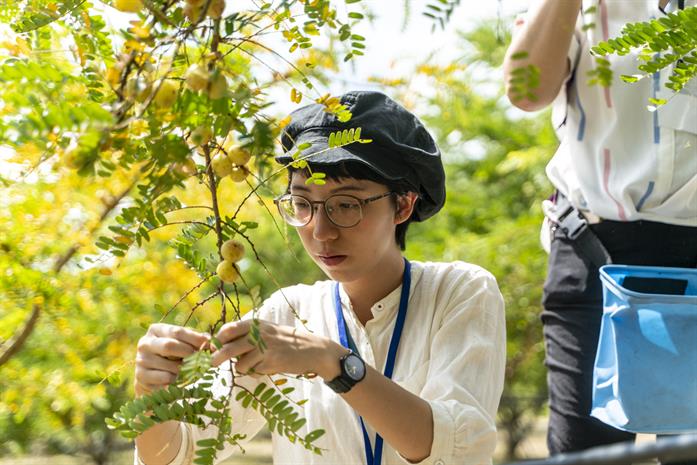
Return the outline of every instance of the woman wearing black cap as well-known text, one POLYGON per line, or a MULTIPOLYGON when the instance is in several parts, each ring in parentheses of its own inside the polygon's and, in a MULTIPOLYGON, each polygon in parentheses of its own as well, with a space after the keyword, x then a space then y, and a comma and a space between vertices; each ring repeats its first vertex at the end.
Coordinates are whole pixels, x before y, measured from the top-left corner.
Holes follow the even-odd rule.
MULTIPOLYGON (((495 415, 503 385, 505 357, 504 303, 493 276, 475 264, 410 262, 402 256, 408 222, 425 220, 441 208, 445 200, 444 177, 439 149, 416 116, 378 92, 350 92, 340 99, 353 115, 349 122, 341 123, 320 104, 296 110, 282 140, 286 154, 276 159, 287 166, 296 147, 309 141, 311 147, 303 152, 313 172, 326 172, 326 185, 306 184, 307 170, 289 167, 288 191, 275 200, 283 219, 296 228, 306 251, 331 280, 285 288, 272 295, 255 314, 266 349, 262 352, 248 341, 249 320, 224 324, 217 336, 224 346, 213 354, 214 364, 221 365, 219 378, 231 380, 226 361, 235 358, 236 381, 253 388, 258 379, 239 374, 318 374, 315 379, 288 377, 298 399, 310 399, 299 409, 307 422, 298 433, 299 437, 319 427, 328 432, 314 444, 324 449, 320 456, 280 438, 273 437, 274 464, 490 464, 496 441, 495 415), (366 143, 328 149, 328 135, 336 131, 361 126, 366 143)), ((208 336, 186 328, 160 324, 152 326, 140 342, 136 364, 136 393, 140 395, 173 381, 180 366, 170 358, 186 356, 207 340, 208 336)), ((191 463, 195 441, 215 436, 216 432, 171 422, 155 426, 138 437, 136 459, 149 465, 191 463)), ((266 422, 257 412, 232 402, 233 431, 253 436, 266 422)), ((229 391, 222 384, 212 387, 222 396, 229 391)), ((233 452, 227 449, 219 454, 220 459, 233 452)))

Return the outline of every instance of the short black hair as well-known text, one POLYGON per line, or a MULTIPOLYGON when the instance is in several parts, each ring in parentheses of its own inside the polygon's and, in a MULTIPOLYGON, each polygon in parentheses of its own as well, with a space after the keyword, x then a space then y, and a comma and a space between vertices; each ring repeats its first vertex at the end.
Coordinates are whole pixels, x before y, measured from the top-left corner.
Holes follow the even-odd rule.
MULTIPOLYGON (((404 180, 390 180, 385 178, 365 164, 353 161, 344 161, 334 164, 310 165, 311 172, 319 172, 324 173, 327 179, 335 181, 348 178, 371 181, 386 186, 388 190, 397 193, 398 195, 410 192, 419 192, 416 188, 412 186, 404 180)), ((395 239, 402 252, 406 248, 406 234, 413 217, 411 217, 402 223, 396 225, 395 234, 395 239)), ((288 170, 288 182, 287 191, 289 191, 293 173, 300 173, 308 177, 311 175, 307 168, 295 168, 289 165, 288 170)), ((397 200, 392 196, 395 207, 397 206, 397 200)))

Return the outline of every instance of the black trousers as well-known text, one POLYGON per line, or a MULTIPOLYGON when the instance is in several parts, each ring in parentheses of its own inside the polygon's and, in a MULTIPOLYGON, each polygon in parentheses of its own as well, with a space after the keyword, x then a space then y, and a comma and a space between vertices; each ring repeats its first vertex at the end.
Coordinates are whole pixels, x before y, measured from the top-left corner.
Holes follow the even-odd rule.
MULTIPOLYGON (((553 234, 546 282, 544 286, 542 319, 544 331, 550 412, 548 434, 548 447, 551 454, 576 451, 617 442, 634 440, 634 434, 615 429, 590 416, 592 397, 592 376, 602 313, 602 287, 597 267, 590 262, 576 244, 557 230, 553 234)), ((646 221, 628 222, 604 221, 591 227, 610 254, 614 264, 684 267, 697 268, 697 227, 686 227, 646 221)))

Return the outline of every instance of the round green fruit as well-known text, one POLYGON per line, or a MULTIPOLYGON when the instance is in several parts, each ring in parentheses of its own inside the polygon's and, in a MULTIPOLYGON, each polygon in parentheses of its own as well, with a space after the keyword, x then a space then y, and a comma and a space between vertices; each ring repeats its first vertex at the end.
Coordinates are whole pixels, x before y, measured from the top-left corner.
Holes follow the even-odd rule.
POLYGON ((238 241, 234 240, 229 240, 222 244, 221 249, 221 254, 224 260, 232 262, 236 262, 243 258, 245 249, 242 243, 238 241))
POLYGON ((159 108, 171 108, 176 100, 179 89, 179 85, 176 80, 166 79, 159 86, 156 94, 153 99, 154 105, 159 108))
POLYGON ((232 147, 226 148, 227 155, 231 162, 238 166, 242 166, 248 163, 251 158, 251 153, 247 150, 238 146, 234 146, 232 147))
POLYGON ((238 280, 240 276, 240 272, 236 266, 233 262, 226 260, 222 260, 218 265, 216 269, 216 273, 221 280, 226 283, 233 283, 238 280))
POLYGON ((244 181, 249 173, 249 171, 243 166, 233 165, 229 177, 233 182, 239 183, 244 181))
POLYGON ((232 164, 228 158, 223 153, 219 153, 212 159, 211 164, 213 171, 218 177, 223 178, 231 173, 233 168, 232 164))
POLYGON ((208 84, 210 75, 206 67, 199 64, 190 66, 185 75, 186 79, 186 84, 191 90, 196 91, 200 91, 206 89, 208 84))

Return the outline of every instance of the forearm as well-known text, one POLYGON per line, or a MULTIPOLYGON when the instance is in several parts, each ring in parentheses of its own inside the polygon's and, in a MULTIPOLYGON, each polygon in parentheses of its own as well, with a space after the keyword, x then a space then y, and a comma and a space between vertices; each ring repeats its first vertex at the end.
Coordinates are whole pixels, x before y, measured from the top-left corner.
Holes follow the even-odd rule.
POLYGON ((433 441, 434 429, 431 408, 428 402, 413 394, 368 366, 365 378, 347 393, 341 395, 354 409, 369 424, 383 437, 385 441, 405 458, 410 461, 417 462, 427 458, 430 454, 433 441))
MULTIPOLYGON (((366 365, 366 377, 354 386, 349 392, 342 394, 343 399, 374 429, 382 436, 385 441, 406 459, 415 462, 421 461, 430 455, 433 441, 434 431, 431 408, 428 402, 406 390, 371 367, 366 365)), ((325 381, 333 379, 340 374, 338 359, 345 353, 346 349, 329 340, 322 357, 316 360, 322 360, 322 365, 315 370, 325 381)))
POLYGON ((563 82, 569 71, 567 55, 581 6, 583 0, 536 0, 528 13, 526 22, 514 36, 505 56, 503 68, 507 95, 516 106, 527 111, 534 111, 543 108, 551 103, 558 93, 563 82), (537 97, 534 101, 524 96, 515 95, 511 81, 514 69, 532 65, 538 68, 540 72, 538 87, 529 90, 537 97), (520 52, 528 53, 525 58, 513 59, 513 55, 520 52))
POLYGON ((158 424, 150 428, 136 438, 136 445, 140 459, 145 465, 167 465, 175 458, 180 449, 182 441, 182 433, 178 422, 174 421, 169 421, 164 423, 158 424))
MULTIPOLYGON (((180 427, 178 422, 174 421, 170 421, 162 423, 156 424, 138 436, 135 440, 137 450, 140 461, 146 465, 168 465, 176 456, 182 444, 182 436, 180 427)), ((140 397, 150 392, 136 382, 135 387, 136 397, 140 397)))

